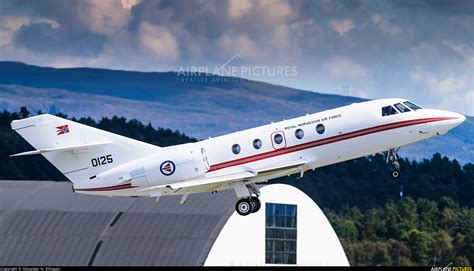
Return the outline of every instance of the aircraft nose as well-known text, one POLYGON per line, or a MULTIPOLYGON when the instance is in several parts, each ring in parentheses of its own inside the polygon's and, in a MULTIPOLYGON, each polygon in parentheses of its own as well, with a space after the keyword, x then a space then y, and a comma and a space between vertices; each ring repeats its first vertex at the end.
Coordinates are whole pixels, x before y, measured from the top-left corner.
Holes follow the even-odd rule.
POLYGON ((466 119, 466 117, 464 115, 455 113, 458 115, 459 115, 459 119, 460 123, 459 124, 463 123, 466 119))
POLYGON ((453 128, 459 125, 465 121, 466 119, 467 118, 463 115, 458 113, 453 112, 449 112, 450 114, 448 115, 452 115, 452 120, 454 124, 456 124, 453 128))
POLYGON ((438 133, 443 134, 452 129, 458 126, 466 120, 466 117, 463 115, 458 113, 447 111, 441 111, 440 117, 445 120, 438 123, 437 127, 438 133))

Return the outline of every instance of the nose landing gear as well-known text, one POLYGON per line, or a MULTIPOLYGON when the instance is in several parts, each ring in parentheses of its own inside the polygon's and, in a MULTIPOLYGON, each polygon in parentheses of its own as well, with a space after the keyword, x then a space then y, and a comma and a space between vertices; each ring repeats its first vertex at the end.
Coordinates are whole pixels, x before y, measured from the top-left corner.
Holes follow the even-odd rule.
POLYGON ((398 179, 400 176, 400 171, 397 169, 393 169, 391 172, 391 177, 394 179, 398 179))
POLYGON ((394 179, 398 179, 400 176, 400 165, 398 161, 398 157, 397 153, 400 148, 395 148, 397 149, 389 149, 387 152, 387 164, 390 162, 393 167, 393 169, 391 172, 391 177, 394 179))

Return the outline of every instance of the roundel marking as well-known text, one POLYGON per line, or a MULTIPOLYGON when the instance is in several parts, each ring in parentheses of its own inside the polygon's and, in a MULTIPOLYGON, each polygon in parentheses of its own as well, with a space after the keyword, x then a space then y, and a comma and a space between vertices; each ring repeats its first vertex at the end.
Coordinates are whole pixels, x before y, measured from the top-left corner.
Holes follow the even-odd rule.
POLYGON ((160 167, 160 170, 163 175, 168 176, 172 175, 175 171, 176 168, 174 163, 172 161, 168 160, 162 163, 160 167))

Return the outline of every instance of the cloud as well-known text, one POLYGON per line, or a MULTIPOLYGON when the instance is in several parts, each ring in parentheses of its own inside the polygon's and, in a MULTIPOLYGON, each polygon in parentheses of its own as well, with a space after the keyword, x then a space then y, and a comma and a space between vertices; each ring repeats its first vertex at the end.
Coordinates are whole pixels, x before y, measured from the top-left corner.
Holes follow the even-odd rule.
POLYGON ((391 35, 396 35, 401 33, 402 31, 400 27, 399 27, 393 23, 387 18, 386 17, 379 14, 373 14, 371 18, 372 22, 376 25, 379 30, 386 34, 391 35))
POLYGON ((147 22, 143 22, 140 26, 139 34, 139 38, 141 45, 147 49, 155 56, 159 58, 166 59, 171 59, 171 60, 179 58, 179 52, 178 43, 175 36, 172 34, 168 28, 161 26, 153 25, 147 22))
POLYGON ((14 17, 6 16, 4 17, 0 17, 0 46, 5 45, 9 45, 12 41, 15 33, 21 26, 26 24, 30 22, 32 20, 31 19, 25 16, 14 17))
POLYGON ((236 0, 161 0, 157 1, 117 0, 94 1, 90 0, 0 0, 0 60, 16 60, 38 65, 62 67, 83 66, 150 71, 175 70, 188 65, 214 67, 220 65, 235 54, 241 55, 232 64, 241 65, 298 66, 298 76, 291 78, 261 78, 269 82, 307 89, 340 94, 341 81, 350 86, 350 93, 375 98, 402 96, 412 99, 423 99, 438 105, 454 104, 456 99, 448 99, 446 93, 464 98, 474 87, 472 72, 474 68, 474 41, 471 33, 474 16, 472 0, 449 1, 445 0, 395 1, 386 2, 361 0, 349 1, 236 0))
POLYGON ((122 7, 129 10, 133 8, 133 7, 137 5, 142 1, 138 0, 121 0, 122 7))
POLYGON ((464 61, 474 69, 474 40, 472 40, 470 45, 468 44, 457 42, 447 40, 442 42, 445 45, 449 48, 454 52, 455 52, 462 57, 464 61))
POLYGON ((348 32, 355 28, 355 26, 352 20, 348 19, 344 19, 342 20, 332 20, 330 23, 331 28, 342 36, 343 36, 348 32))
POLYGON ((222 35, 218 42, 221 50, 224 50, 229 55, 234 55, 238 54, 241 58, 246 59, 257 59, 263 56, 262 55, 258 46, 255 42, 250 39, 247 35, 243 34, 237 34, 227 33, 222 35))
POLYGON ((432 94, 443 95, 461 94, 469 85, 472 79, 469 75, 463 74, 457 76, 447 75, 435 75, 425 71, 418 70, 410 72, 410 77, 413 82, 421 83, 435 93, 432 94))
POLYGON ((336 80, 342 80, 355 81, 363 79, 369 77, 369 72, 367 68, 362 65, 355 63, 350 59, 343 57, 334 57, 323 63, 323 67, 329 75, 332 78, 336 80))
POLYGON ((260 5, 259 6, 261 11, 265 11, 261 15, 265 14, 274 22, 278 22, 285 21, 296 15, 296 13, 289 2, 290 1, 284 0, 261 0, 256 2, 260 5))
POLYGON ((382 20, 382 16, 379 14, 373 14, 371 18, 372 22, 375 24, 379 24, 382 20))
POLYGON ((92 0, 85 0, 81 10, 78 12, 80 17, 88 28, 93 32, 98 33, 96 34, 112 35, 121 30, 126 25, 127 25, 131 17, 131 7, 139 3, 139 1, 127 0, 118 1, 116 0, 102 0, 98 1, 92 0))
POLYGON ((96 57, 100 52, 106 40, 93 33, 90 33, 81 35, 77 35, 77 33, 67 31, 65 28, 59 27, 55 28, 53 24, 40 22, 41 23, 29 23, 23 26, 15 33, 14 40, 15 45, 21 48, 24 48, 32 52, 48 55, 55 54, 55 55, 70 56, 79 55, 83 57, 96 57))
POLYGON ((253 2, 250 0, 230 0, 229 3, 229 8, 228 10, 230 18, 234 20, 237 20, 241 18, 245 15, 249 13, 249 12, 253 6, 253 2))
POLYGON ((40 23, 48 25, 52 28, 55 29, 59 27, 59 24, 55 21, 50 19, 42 18, 35 18, 35 19, 25 16, 4 16, 0 18, 0 45, 9 45, 12 41, 16 32, 23 26, 33 23, 40 23))

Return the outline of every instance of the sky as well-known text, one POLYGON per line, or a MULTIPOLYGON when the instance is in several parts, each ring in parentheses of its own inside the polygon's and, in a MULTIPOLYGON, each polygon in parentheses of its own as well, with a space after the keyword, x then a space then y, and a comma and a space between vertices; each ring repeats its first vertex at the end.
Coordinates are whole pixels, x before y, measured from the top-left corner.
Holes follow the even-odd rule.
POLYGON ((312 91, 370 98, 399 97, 408 98, 423 106, 451 110, 474 116, 474 0, 397 0, 389 1, 367 0, 350 1, 232 0, 174 0, 170 1, 124 0, 0 0, 0 60, 13 60, 41 66, 64 67, 93 67, 145 71, 203 71, 236 76, 312 91))

